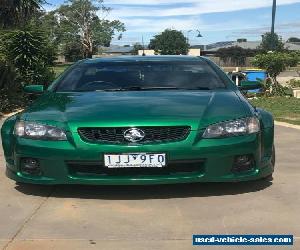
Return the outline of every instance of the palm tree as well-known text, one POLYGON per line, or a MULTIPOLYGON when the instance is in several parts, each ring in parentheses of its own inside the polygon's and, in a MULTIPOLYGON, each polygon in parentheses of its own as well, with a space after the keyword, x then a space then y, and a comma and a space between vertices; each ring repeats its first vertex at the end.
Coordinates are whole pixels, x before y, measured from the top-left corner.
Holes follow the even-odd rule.
POLYGON ((42 4, 45 3, 45 0, 1 0, 0 7, 0 28, 10 28, 18 26, 22 26, 40 9, 42 4))

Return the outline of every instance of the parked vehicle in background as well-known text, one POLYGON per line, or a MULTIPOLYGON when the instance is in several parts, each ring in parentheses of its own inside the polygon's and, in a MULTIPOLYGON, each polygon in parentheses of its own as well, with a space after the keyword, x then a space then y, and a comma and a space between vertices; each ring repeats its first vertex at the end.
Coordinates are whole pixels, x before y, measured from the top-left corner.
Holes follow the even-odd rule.
MULTIPOLYGON (((261 82, 266 80, 268 76, 267 72, 265 70, 255 69, 250 69, 242 71, 243 74, 244 72, 246 79, 244 80, 248 81, 249 84, 254 83, 252 84, 257 84, 257 82, 261 82)), ((260 93, 264 90, 261 88, 259 88, 257 89, 250 90, 247 92, 252 93, 260 93)))
MULTIPOLYGON (((253 85, 261 85, 260 83, 264 81, 268 78, 268 75, 266 71, 265 70, 257 69, 246 69, 246 70, 230 72, 228 75, 236 84, 239 88, 240 87, 242 82, 243 82, 245 86, 246 84, 250 86, 253 85)), ((247 93, 261 93, 263 90, 262 86, 258 88, 255 88, 250 90, 244 91, 247 93)))

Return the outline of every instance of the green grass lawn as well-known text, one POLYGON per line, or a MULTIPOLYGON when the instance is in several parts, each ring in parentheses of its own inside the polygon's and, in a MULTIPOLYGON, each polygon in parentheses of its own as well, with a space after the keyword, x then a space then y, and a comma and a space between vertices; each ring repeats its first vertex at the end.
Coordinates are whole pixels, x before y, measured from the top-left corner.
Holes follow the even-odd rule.
POLYGON ((300 125, 300 99, 299 99, 292 97, 271 97, 267 98, 261 97, 263 98, 254 99, 250 100, 251 103, 257 107, 263 108, 264 109, 270 112, 274 115, 275 120, 289 123, 293 124, 300 125))
POLYGON ((65 71, 68 67, 72 65, 72 63, 68 63, 64 64, 58 64, 51 68, 53 69, 56 76, 56 77, 58 76, 65 71))

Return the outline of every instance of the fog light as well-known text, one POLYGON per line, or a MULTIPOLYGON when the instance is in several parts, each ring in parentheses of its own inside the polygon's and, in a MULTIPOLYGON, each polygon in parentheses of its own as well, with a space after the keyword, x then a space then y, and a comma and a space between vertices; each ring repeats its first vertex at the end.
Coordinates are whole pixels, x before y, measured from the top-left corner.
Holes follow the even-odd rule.
POLYGON ((37 175, 41 174, 41 170, 40 165, 38 160, 33 158, 22 158, 21 161, 21 172, 27 174, 33 175, 37 175))
POLYGON ((244 164, 245 164, 249 163, 250 157, 247 155, 244 155, 236 157, 235 163, 239 165, 244 164))
POLYGON ((239 172, 252 170, 254 166, 254 160, 252 155, 239 155, 241 156, 236 156, 233 164, 232 171, 235 172, 239 172))

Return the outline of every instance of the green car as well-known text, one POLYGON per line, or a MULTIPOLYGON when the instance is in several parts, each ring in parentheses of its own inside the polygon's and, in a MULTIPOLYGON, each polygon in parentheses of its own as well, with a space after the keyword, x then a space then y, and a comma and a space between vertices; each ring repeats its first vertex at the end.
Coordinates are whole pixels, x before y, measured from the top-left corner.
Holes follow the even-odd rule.
POLYGON ((272 115, 265 111, 251 106, 240 91, 221 69, 209 60, 201 57, 177 56, 133 56, 83 60, 76 63, 67 70, 45 91, 41 85, 26 86, 25 91, 31 94, 35 100, 26 110, 9 118, 4 122, 1 132, 8 177, 20 183, 47 184, 131 185, 184 183, 197 182, 234 182, 270 178, 274 170, 275 159, 274 140, 274 124, 272 115))

